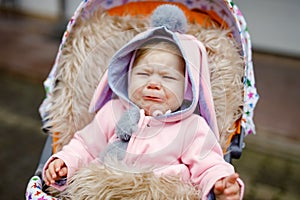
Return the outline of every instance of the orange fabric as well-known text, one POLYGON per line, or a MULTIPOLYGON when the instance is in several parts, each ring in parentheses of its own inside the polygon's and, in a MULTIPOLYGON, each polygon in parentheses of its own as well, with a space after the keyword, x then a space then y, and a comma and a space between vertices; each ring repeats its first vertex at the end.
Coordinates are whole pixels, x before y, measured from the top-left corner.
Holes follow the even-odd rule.
POLYGON ((236 128, 236 131, 230 134, 227 141, 225 146, 226 146, 224 150, 223 148, 223 152, 226 153, 227 149, 229 146, 231 142, 233 137, 236 135, 240 134, 241 132, 241 120, 237 120, 233 126, 233 128, 236 128))
POLYGON ((59 133, 57 132, 55 132, 52 137, 52 146, 53 144, 52 149, 53 153, 57 153, 57 145, 56 145, 59 138, 59 133))
POLYGON ((147 1, 143 2, 132 2, 119 6, 112 8, 108 11, 109 15, 115 16, 114 15, 122 16, 126 15, 139 16, 145 16, 150 15, 157 6, 164 4, 169 4, 176 5, 181 9, 182 9, 186 16, 189 22, 193 23, 197 23, 205 27, 210 27, 214 25, 227 28, 227 26, 223 19, 218 16, 214 11, 206 11, 204 12, 199 9, 195 10, 191 10, 189 9, 184 5, 180 3, 171 2, 151 1, 147 1))

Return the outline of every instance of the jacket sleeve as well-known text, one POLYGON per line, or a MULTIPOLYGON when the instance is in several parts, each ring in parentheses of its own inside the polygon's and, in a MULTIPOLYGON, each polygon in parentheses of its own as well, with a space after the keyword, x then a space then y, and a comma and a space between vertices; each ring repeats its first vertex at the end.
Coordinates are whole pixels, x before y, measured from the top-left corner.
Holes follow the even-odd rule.
MULTIPOLYGON (((223 158, 223 153, 219 143, 216 138, 214 134, 203 119, 198 120, 197 132, 193 141, 187 149, 182 156, 182 162, 186 164, 189 168, 191 176, 191 181, 198 186, 202 194, 202 200, 206 200, 210 192, 213 188, 216 181, 220 179, 230 175, 234 173, 234 169, 232 165, 226 162, 223 158)), ((241 187, 241 196, 243 195, 244 187, 242 181, 237 180, 241 187)))
MULTIPOLYGON (((68 169, 67 180, 72 177, 76 170, 83 166, 85 166, 92 161, 96 159, 106 146, 109 140, 114 134, 114 118, 111 112, 112 107, 112 103, 107 103, 96 115, 92 122, 85 127, 81 130, 75 133, 69 144, 65 145, 61 151, 51 156, 45 164, 43 172, 43 176, 45 176, 45 170, 47 169, 50 162, 55 159, 58 158, 62 159, 65 163, 68 169)), ((62 185, 54 184, 52 186, 59 190, 64 190, 66 186, 65 184, 62 185)))

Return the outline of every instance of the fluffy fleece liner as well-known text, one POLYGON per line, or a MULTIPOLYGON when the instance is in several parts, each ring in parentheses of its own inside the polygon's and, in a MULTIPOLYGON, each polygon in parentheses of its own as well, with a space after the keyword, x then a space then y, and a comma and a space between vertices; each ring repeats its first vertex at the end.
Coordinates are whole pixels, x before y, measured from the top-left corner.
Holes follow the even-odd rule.
POLYGON ((145 200, 160 199, 185 200, 200 199, 201 196, 199 191, 189 183, 184 183, 177 177, 158 177, 151 173, 133 173, 114 170, 103 166, 92 164, 80 170, 72 177, 66 190, 58 195, 57 196, 61 199, 99 199, 103 200, 118 199, 126 200, 133 199, 141 199, 145 200))

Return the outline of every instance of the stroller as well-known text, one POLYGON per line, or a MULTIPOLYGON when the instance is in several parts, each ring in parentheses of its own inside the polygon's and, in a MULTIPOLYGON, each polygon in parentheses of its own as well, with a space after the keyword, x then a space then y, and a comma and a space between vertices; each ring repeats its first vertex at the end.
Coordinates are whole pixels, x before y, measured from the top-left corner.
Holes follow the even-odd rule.
POLYGON ((53 67, 47 79, 44 83, 47 95, 40 108, 40 112, 43 123, 43 130, 49 134, 43 150, 39 164, 35 173, 28 183, 26 193, 26 199, 57 199, 45 192, 41 176, 43 167, 48 158, 54 153, 62 149, 64 145, 68 143, 75 132, 81 129, 93 119, 96 113, 88 113, 88 107, 97 85, 105 71, 112 56, 115 52, 137 34, 145 30, 149 26, 147 18, 158 5, 169 3, 174 4, 181 8, 187 17, 190 25, 187 32, 193 35, 205 45, 208 53, 208 61, 210 69, 211 84, 220 135, 220 142, 224 152, 224 159, 230 163, 233 158, 238 159, 241 155, 244 144, 243 139, 247 135, 256 133, 253 121, 253 112, 259 97, 256 90, 251 54, 251 42, 245 21, 238 7, 230 0, 208 1, 204 0, 196 1, 185 1, 181 0, 169 1, 84 0, 79 6, 74 15, 69 22, 65 32, 53 67))

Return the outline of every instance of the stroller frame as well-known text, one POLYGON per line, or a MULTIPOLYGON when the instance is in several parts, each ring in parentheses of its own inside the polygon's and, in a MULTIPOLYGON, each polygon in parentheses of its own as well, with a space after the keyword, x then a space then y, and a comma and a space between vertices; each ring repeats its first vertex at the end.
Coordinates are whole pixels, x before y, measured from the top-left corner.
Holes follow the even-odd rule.
MULTIPOLYGON (((255 128, 253 118, 254 109, 259 97, 256 90, 252 59, 251 41, 246 22, 239 8, 230 0, 226 0, 212 1, 213 3, 204 0, 200 1, 189 1, 177 0, 174 2, 182 3, 190 9, 207 9, 212 8, 218 15, 223 14, 222 18, 227 25, 232 30, 231 32, 232 36, 240 46, 240 53, 244 60, 244 65, 245 69, 243 82, 244 82, 244 95, 243 115, 239 123, 239 131, 232 135, 227 151, 224 157, 227 162, 231 162, 234 159, 240 158, 243 149, 245 145, 244 142, 244 137, 250 134, 255 134, 255 128)), ((62 49, 74 27, 77 18, 87 15, 87 13, 94 12, 94 9, 100 6, 106 10, 131 2, 130 1, 118 0, 113 1, 97 0, 83 0, 68 23, 67 28, 63 36, 56 59, 56 61, 48 77, 44 83, 45 88, 47 93, 46 98, 40 108, 40 113, 43 120, 46 119, 48 103, 56 84, 55 77, 59 60, 62 55, 62 49)), ((26 199, 35 199, 34 194, 43 194, 46 199, 56 199, 42 192, 43 184, 41 179, 42 171, 44 165, 53 152, 52 144, 53 140, 52 136, 49 134, 44 147, 36 172, 28 184, 27 189, 26 199)), ((38 199, 39 195, 35 197, 38 199)))

